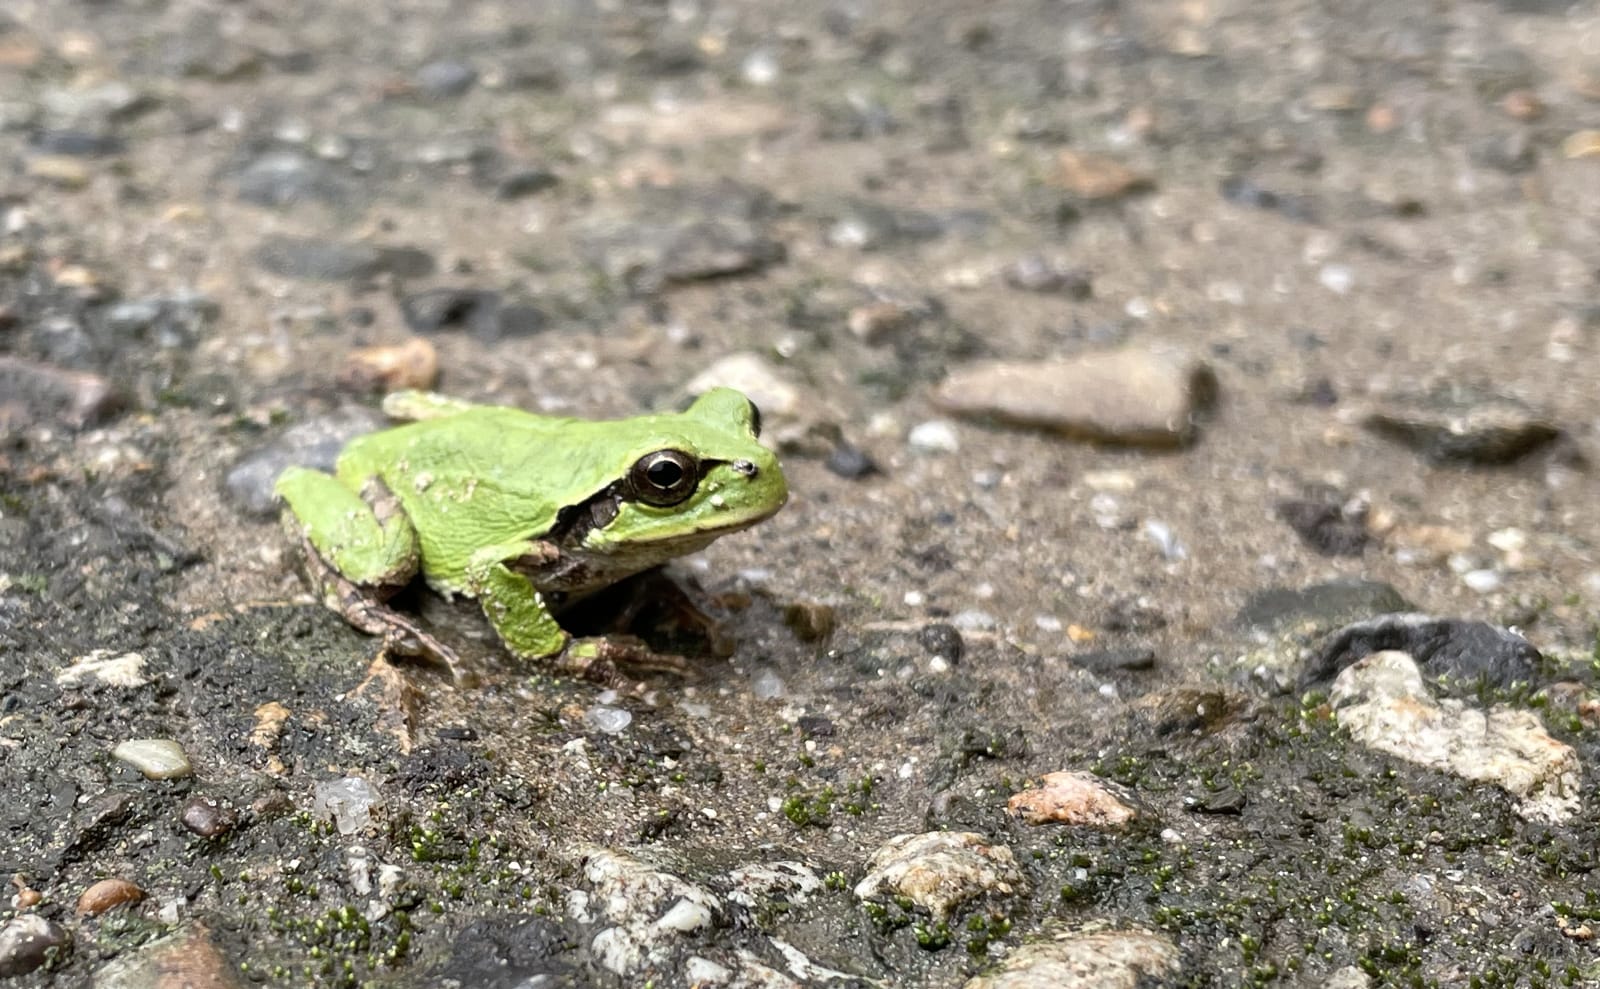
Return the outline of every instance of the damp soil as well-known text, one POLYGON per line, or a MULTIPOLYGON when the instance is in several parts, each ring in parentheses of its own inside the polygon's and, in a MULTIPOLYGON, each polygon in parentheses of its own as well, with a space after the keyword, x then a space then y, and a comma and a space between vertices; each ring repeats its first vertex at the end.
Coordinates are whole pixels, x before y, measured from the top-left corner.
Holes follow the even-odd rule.
POLYGON ((1022 944, 1093 926, 1148 928, 1178 945, 1184 986, 1313 985, 1354 967, 1377 986, 1597 985, 1596 802, 1559 826, 1524 821, 1506 793, 1359 748, 1340 732, 1321 683, 1299 679, 1317 634, 1241 608, 1307 586, 1362 579, 1392 594, 1339 599, 1340 621, 1401 609, 1519 628, 1542 654, 1533 683, 1480 686, 1473 699, 1531 708, 1594 776, 1597 724, 1539 688, 1588 698, 1600 657, 1600 533, 1591 460, 1600 419, 1600 17, 1567 3, 879 2, 239 3, 18 0, 0 11, 0 352, 0 520, 0 867, 73 942, 15 985, 109 985, 106 966, 195 931, 240 986, 685 985, 685 958, 748 951, 783 972, 773 937, 844 977, 790 975, 802 984, 958 987, 1022 944), (372 670, 379 647, 308 597, 262 482, 235 470, 308 422, 338 436, 377 423, 377 392, 345 369, 354 350, 418 338, 437 354, 439 391, 544 412, 609 418, 681 405, 688 381, 729 354, 754 353, 801 390, 791 417, 824 425, 783 453, 792 501, 778 516, 667 569, 720 623, 710 638, 645 607, 633 624, 692 655, 695 671, 619 697, 505 657, 473 608, 414 593, 403 604, 459 646, 475 674, 466 684, 420 662, 372 670), (938 449, 908 441, 946 372, 976 359, 1039 360, 1145 343, 1186 348, 1215 373, 1219 399, 1176 451, 1084 444, 1047 432, 962 421, 938 449), (745 862, 799 861, 826 881, 805 903, 771 902, 683 940, 626 977, 604 968, 571 904, 593 847, 617 849, 709 886, 745 862), (942 921, 908 900, 863 905, 851 894, 871 851, 892 835, 950 828, 1010 847, 1027 883, 942 921), (1538 409, 1541 446, 1494 465, 1442 461, 1361 425, 1371 405, 1441 390, 1538 409), (1135 793, 1145 814, 1121 831, 1020 823, 1005 800, 1044 772, 1091 770, 1135 793), (189 779, 148 781, 109 754, 131 738, 176 739, 194 766, 189 779), (317 787, 349 776, 371 781, 382 800, 350 834, 317 808, 317 787), (93 918, 74 912, 80 892, 107 875, 137 883, 146 901, 93 918), (135 686, 61 677, 95 652, 143 658, 135 686), (862 334, 851 313, 888 299, 914 316, 862 334), (231 811, 216 829, 184 823, 196 797, 231 811), (1005 274, 1042 257, 1074 273, 1057 281, 1005 274))

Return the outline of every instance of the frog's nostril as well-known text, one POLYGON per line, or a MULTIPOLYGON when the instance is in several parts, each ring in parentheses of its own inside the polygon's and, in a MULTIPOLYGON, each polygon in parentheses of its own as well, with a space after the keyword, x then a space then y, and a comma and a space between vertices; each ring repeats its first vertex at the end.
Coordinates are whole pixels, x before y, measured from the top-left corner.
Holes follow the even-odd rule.
POLYGON ((759 471, 758 467, 752 462, 745 460, 735 460, 731 464, 732 469, 744 476, 749 477, 756 477, 759 471))

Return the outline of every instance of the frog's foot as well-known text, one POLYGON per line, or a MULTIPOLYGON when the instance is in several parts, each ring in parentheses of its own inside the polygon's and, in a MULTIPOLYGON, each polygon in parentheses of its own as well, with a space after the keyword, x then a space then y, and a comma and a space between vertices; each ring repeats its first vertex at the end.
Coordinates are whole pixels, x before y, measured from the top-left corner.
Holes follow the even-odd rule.
POLYGON ((669 575, 660 567, 638 575, 618 586, 622 604, 615 610, 615 618, 610 626, 620 633, 643 632, 670 645, 689 648, 694 653, 704 652, 719 659, 734 655, 737 644, 723 619, 712 612, 718 606, 696 583, 685 584, 669 575))
POLYGON ((392 586, 366 587, 348 579, 328 564, 306 537, 302 536, 302 559, 308 581, 318 592, 325 606, 339 614, 358 630, 380 638, 385 642, 378 660, 385 662, 390 655, 418 658, 447 667, 457 685, 461 685, 464 677, 462 665, 455 651, 419 626, 417 622, 386 605, 384 599, 398 589, 392 586))
POLYGON ((573 639, 551 661, 554 668, 563 673, 630 693, 643 693, 646 687, 633 678, 641 673, 670 673, 684 677, 692 671, 685 657, 654 652, 643 640, 633 636, 616 635, 573 639))

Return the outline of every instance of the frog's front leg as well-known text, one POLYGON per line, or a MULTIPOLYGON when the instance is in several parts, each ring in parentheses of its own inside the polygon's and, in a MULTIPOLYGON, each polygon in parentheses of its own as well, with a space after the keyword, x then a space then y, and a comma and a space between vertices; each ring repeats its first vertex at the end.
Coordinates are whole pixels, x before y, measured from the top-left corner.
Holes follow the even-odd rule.
POLYGON ((641 641, 628 637, 598 637, 573 639, 557 622, 543 598, 527 575, 514 566, 534 568, 559 559, 559 548, 541 541, 523 541, 482 548, 474 553, 466 568, 470 592, 480 600, 486 616, 509 651, 520 658, 542 661, 567 674, 617 687, 635 686, 618 668, 685 673, 688 665, 679 657, 654 653, 641 641))
POLYGON ((424 657, 458 670, 457 654, 409 619, 381 603, 413 578, 419 566, 418 540, 414 529, 390 491, 376 478, 366 479, 359 493, 332 476, 313 470, 292 466, 280 476, 274 488, 287 504, 283 527, 304 545, 304 563, 310 582, 325 604, 360 630, 385 638, 386 648, 400 654, 424 657))

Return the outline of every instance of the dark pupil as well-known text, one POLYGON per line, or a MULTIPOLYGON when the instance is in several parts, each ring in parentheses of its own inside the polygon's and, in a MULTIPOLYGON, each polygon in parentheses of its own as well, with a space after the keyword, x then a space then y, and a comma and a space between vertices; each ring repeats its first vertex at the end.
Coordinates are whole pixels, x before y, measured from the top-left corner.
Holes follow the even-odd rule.
POLYGON ((684 478, 684 472, 680 465, 670 460, 663 459, 651 464, 646 470, 647 477, 651 484, 661 489, 666 490, 673 488, 684 478))

